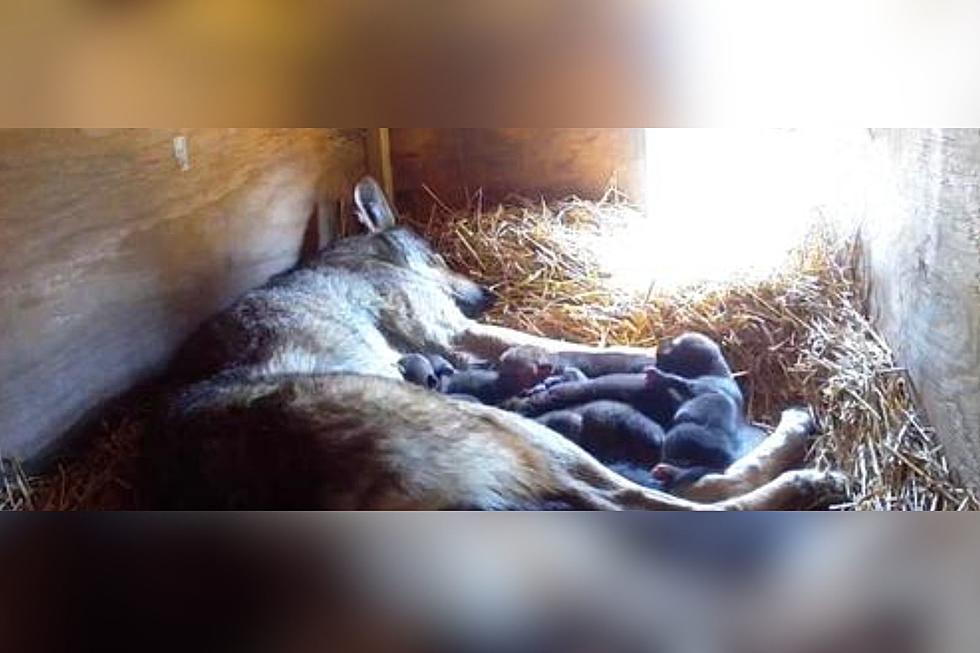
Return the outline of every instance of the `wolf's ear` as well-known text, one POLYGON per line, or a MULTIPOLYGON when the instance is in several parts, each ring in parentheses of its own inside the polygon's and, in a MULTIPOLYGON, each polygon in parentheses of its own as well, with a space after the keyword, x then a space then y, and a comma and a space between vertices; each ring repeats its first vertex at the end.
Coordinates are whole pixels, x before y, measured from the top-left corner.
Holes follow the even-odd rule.
POLYGON ((358 219, 372 233, 380 232, 395 226, 396 222, 396 216, 378 182, 372 176, 364 176, 356 185, 354 189, 354 201, 357 209, 358 219))

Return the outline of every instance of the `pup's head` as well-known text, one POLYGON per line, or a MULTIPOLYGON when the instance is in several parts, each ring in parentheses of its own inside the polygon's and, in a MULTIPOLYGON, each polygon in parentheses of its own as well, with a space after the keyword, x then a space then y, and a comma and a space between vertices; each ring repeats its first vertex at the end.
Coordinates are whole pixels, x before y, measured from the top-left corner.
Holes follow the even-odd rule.
POLYGON ((661 341, 657 348, 656 361, 657 367, 666 372, 689 378, 705 376, 731 376, 731 370, 726 361, 718 344, 704 334, 689 332, 668 340, 661 341))
POLYGON ((540 383, 558 371, 554 356, 537 347, 529 346, 516 346, 507 350, 501 355, 498 370, 502 377, 519 389, 528 389, 540 383))
POLYGON ((431 362, 425 355, 414 353, 402 357, 398 362, 398 367, 404 379, 409 382, 435 391, 439 386, 439 378, 435 371, 431 362))

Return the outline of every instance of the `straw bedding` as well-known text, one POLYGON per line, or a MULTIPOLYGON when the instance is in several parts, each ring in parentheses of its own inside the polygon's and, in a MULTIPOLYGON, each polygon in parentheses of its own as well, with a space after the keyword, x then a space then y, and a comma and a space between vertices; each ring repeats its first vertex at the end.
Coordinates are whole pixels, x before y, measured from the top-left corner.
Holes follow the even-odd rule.
MULTIPOLYGON (((909 510, 959 510, 980 508, 976 494, 958 484, 931 429, 916 408, 905 372, 896 366, 891 351, 866 320, 856 271, 859 250, 826 228, 816 229, 778 271, 766 276, 672 288, 652 288, 640 293, 615 287, 591 246, 643 219, 614 189, 596 203, 572 198, 552 205, 517 200, 486 212, 480 205, 458 212, 436 201, 429 216, 416 216, 412 225, 425 234, 453 267, 494 288, 501 296, 488 321, 544 335, 592 343, 654 346, 660 339, 693 329, 718 339, 748 392, 750 418, 761 424, 774 425, 782 408, 806 403, 815 407, 822 429, 808 457, 812 467, 841 469, 852 478, 852 499, 838 509, 909 510)), ((135 508, 140 506, 138 463, 142 430, 140 405, 109 418, 93 436, 87 450, 40 477, 27 477, 20 468, 9 465, 0 492, 0 507, 66 509, 135 508)))
POLYGON ((958 484, 930 427, 916 408, 906 373, 896 366, 891 351, 865 317, 861 286, 855 274, 861 253, 853 240, 842 238, 826 225, 816 226, 780 269, 770 275, 631 293, 612 285, 595 254, 597 239, 612 238, 644 217, 613 189, 596 203, 573 198, 550 206, 517 200, 509 209, 451 211, 437 201, 428 219, 414 223, 441 251, 453 267, 496 289, 501 298, 488 317, 489 321, 538 334, 592 343, 653 346, 661 339, 694 329, 719 341, 747 391, 750 420, 773 426, 784 407, 807 404, 815 407, 822 429, 808 457, 812 467, 841 469, 852 478, 852 499, 840 509, 909 510, 977 509, 980 505, 976 494, 958 484))

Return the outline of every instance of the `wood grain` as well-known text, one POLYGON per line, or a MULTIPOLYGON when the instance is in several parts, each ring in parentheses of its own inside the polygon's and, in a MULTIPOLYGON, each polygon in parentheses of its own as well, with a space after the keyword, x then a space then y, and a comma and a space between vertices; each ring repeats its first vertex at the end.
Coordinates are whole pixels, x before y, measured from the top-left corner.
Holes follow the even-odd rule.
POLYGON ((196 129, 184 130, 0 130, 0 304, 0 449, 3 455, 33 459, 57 444, 61 435, 95 406, 160 369, 179 342, 203 319, 244 291, 296 262, 305 241, 315 247, 329 235, 316 230, 332 224, 339 198, 347 197, 351 183, 365 171, 363 130, 196 129), (183 171, 174 154, 174 137, 186 137, 190 166, 183 171))
POLYGON ((980 486, 980 130, 951 129, 947 130, 884 130, 875 133, 873 148, 885 162, 877 176, 882 186, 870 196, 864 228, 873 317, 904 366, 908 369, 918 395, 953 465, 968 483, 980 486))
POLYGON ((559 198, 573 193, 588 198, 596 198, 604 192, 612 178, 637 200, 642 199, 644 168, 643 129, 414 129, 391 129, 391 155, 394 174, 396 203, 404 209, 427 214, 433 199, 421 188, 425 184, 446 203, 454 208, 466 205, 467 197, 481 188, 487 202, 502 200, 514 192, 535 199, 541 196, 559 198))
POLYGON ((366 153, 368 172, 377 180, 388 197, 393 197, 394 192, 390 145, 390 128, 368 128, 366 138, 366 153))

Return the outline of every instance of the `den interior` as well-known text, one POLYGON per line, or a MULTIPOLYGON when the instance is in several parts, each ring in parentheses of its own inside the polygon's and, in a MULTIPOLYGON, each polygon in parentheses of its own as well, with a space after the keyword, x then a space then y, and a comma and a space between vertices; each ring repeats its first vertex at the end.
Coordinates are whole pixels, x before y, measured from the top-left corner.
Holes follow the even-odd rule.
POLYGON ((198 325, 248 290, 311 256, 328 242, 359 231, 350 202, 353 185, 366 173, 378 178, 405 221, 427 238, 454 269, 492 288, 500 298, 486 319, 527 332, 581 343, 649 347, 682 331, 700 331, 720 343, 747 394, 749 419, 770 428, 788 405, 810 405, 821 427, 807 453, 806 466, 844 471, 849 480, 849 499, 832 507, 841 510, 958 510, 978 508, 980 449, 980 130, 823 130, 467 129, 373 128, 369 129, 29 129, 0 131, 0 321, 0 504, 6 509, 118 509, 147 507, 141 470, 150 404, 174 352, 198 325))

